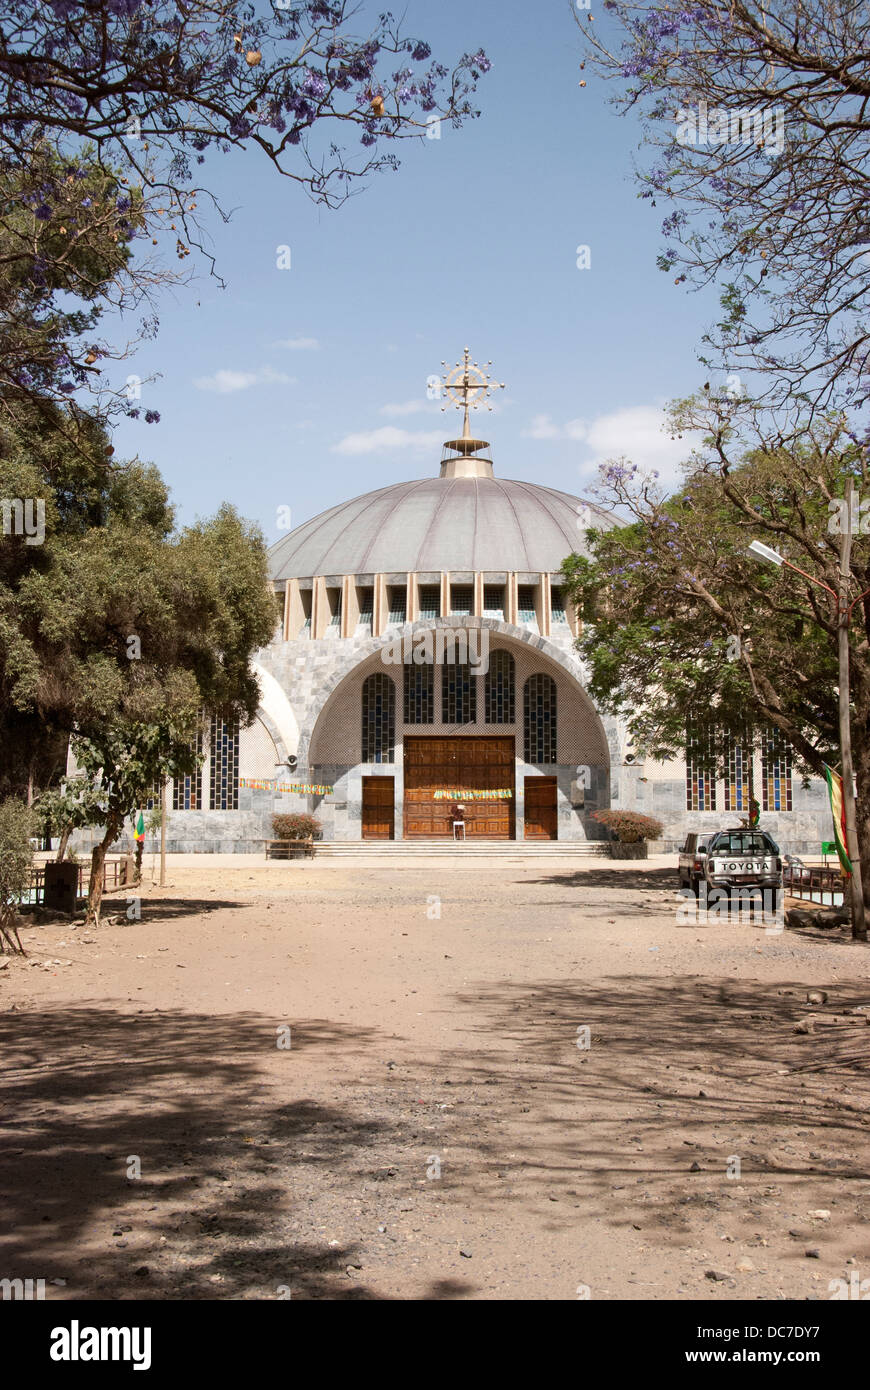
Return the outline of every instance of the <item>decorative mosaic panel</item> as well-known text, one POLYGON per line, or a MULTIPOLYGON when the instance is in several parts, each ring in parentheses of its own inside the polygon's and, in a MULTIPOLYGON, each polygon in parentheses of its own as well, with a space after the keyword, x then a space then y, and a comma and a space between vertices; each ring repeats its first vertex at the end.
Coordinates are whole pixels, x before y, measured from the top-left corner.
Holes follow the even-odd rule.
POLYGON ((386 674, 379 673, 369 676, 362 684, 362 762, 367 763, 391 763, 395 761, 395 687, 393 682, 386 674))
POLYGON ((767 811, 792 811, 792 757, 790 747, 779 730, 772 725, 762 735, 762 810, 767 811))
POLYGON ((530 677, 526 682, 524 692, 524 759, 528 764, 556 763, 557 733, 557 697, 555 680, 547 674, 539 673, 530 677))
POLYGON ((485 723, 490 724, 512 724, 515 720, 515 664, 511 655, 505 650, 498 650, 490 654, 489 668, 484 678, 485 712, 485 723))
POLYGON ((203 740, 201 730, 192 742, 192 747, 197 760, 197 767, 193 773, 177 779, 173 780, 172 811, 189 811, 202 809, 202 756, 203 740))
POLYGON ((748 813, 750 796, 750 766, 752 757, 751 744, 748 748, 746 740, 730 738, 726 748, 726 774, 724 790, 724 810, 748 813))
POLYGON ((226 716, 214 715, 211 722, 210 755, 210 793, 209 810, 238 810, 239 754, 239 721, 237 716, 226 716))
POLYGON ((469 663, 447 662, 442 665, 442 722, 448 726, 475 723, 477 719, 477 682, 472 668, 469 663))
POLYGON ((715 761, 712 731, 701 726, 687 730, 686 767, 686 809, 692 811, 716 810, 716 792, 715 761))
POLYGON ((404 666, 403 685, 403 705, 404 721, 407 725, 430 724, 434 723, 434 665, 428 664, 418 666, 407 662, 404 666))

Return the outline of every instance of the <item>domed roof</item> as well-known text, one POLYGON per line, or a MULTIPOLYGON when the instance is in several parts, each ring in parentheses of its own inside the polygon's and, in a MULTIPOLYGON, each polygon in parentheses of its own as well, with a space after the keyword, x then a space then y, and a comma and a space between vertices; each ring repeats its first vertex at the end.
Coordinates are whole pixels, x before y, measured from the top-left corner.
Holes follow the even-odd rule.
POLYGON ((444 476, 400 483, 370 492, 328 510, 295 529, 270 548, 272 578, 278 580, 326 575, 348 575, 366 573, 448 571, 503 571, 556 572, 567 555, 582 548, 581 508, 585 508, 601 526, 612 526, 614 520, 588 501, 542 485, 490 476, 444 476))

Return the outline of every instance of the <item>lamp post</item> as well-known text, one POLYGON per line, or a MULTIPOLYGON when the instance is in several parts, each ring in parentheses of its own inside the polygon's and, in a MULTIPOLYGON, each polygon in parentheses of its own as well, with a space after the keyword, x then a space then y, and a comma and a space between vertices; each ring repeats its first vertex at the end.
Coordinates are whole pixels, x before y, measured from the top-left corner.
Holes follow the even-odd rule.
POLYGON ((785 565, 830 594, 837 605, 839 682, 838 699, 843 798, 846 824, 847 851, 852 865, 851 891, 852 934, 855 939, 867 940, 862 874, 858 837, 851 738, 850 708, 849 629, 853 607, 865 597, 870 590, 849 603, 848 592, 851 579, 852 517, 852 503, 853 485, 851 479, 846 484, 845 510, 847 519, 840 538, 840 559, 837 591, 792 563, 775 550, 758 541, 750 543, 749 551, 754 557, 779 566, 785 565))

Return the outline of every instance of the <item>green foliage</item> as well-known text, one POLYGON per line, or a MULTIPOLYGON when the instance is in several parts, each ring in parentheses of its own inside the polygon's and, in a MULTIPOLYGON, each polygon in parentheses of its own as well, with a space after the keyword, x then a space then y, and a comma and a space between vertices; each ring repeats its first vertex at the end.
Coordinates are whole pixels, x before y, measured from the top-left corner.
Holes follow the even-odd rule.
POLYGON ((12 797, 0 802, 0 950, 8 949, 21 952, 21 944, 14 926, 19 899, 29 886, 33 855, 30 839, 36 832, 36 819, 25 803, 12 797))
POLYGON ((276 839, 291 840, 315 839, 320 837, 322 827, 319 819, 307 813, 275 813, 272 818, 273 835, 276 839))
MULTIPOLYGON (((600 707, 625 718, 637 748, 665 760, 685 752, 687 726, 707 722, 725 735, 714 752, 721 761, 726 736, 757 737, 759 730, 775 724, 794 748, 799 766, 821 773, 823 761, 836 760, 838 744, 836 609, 823 590, 788 569, 759 564, 746 553, 750 540, 760 538, 835 589, 837 584, 837 537, 829 531, 831 499, 842 498, 846 477, 855 476, 863 495, 865 462, 834 425, 824 439, 787 452, 774 446, 748 451, 740 462, 696 467, 675 496, 657 496, 623 469, 610 470, 611 502, 630 512, 631 522, 588 534, 590 557, 574 555, 564 565, 568 589, 585 623, 578 647, 590 670, 589 691, 600 707)), ((866 676, 870 711, 870 666, 865 658, 867 617, 859 608, 853 624, 853 675, 860 693, 866 676)), ((870 540, 858 535, 853 552, 854 594, 870 586, 870 540)), ((860 694, 855 732, 860 739, 865 697, 860 694)))
POLYGON ((104 745, 106 757, 126 724, 141 748, 144 725, 162 725, 164 747, 175 741, 165 733, 171 724, 185 738, 200 709, 231 709, 247 723, 257 709, 258 689, 248 666, 251 652, 271 637, 276 619, 262 535, 227 506, 214 517, 178 531, 161 477, 151 465, 111 463, 107 437, 92 420, 73 412, 53 412, 49 421, 31 413, 29 432, 0 427, 0 496, 44 497, 46 534, 42 545, 26 545, 26 537, 5 536, 0 551, 0 787, 24 793, 29 779, 44 787, 63 772, 68 735, 104 745))
POLYGON ((622 843, 635 843, 646 840, 660 838, 664 826, 656 819, 641 813, 619 810, 601 810, 593 813, 593 819, 604 825, 613 832, 615 838, 622 843))

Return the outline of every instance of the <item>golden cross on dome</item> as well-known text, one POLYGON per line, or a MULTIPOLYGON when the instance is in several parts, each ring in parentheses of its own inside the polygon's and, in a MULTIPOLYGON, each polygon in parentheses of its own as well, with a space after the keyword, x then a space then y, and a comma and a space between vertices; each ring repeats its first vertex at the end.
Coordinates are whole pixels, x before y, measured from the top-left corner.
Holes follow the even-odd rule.
MULTIPOLYGON (((489 393, 496 389, 505 389, 505 384, 494 381, 486 372, 486 368, 492 365, 491 360, 482 366, 471 361, 469 348, 465 346, 463 360, 443 374, 443 390, 448 399, 448 405, 441 406, 444 411, 451 405, 464 410, 463 438, 470 438, 469 419, 469 409, 479 409, 482 403, 491 411, 492 407, 488 402, 489 393)), ((442 366, 447 367, 447 363, 442 360, 442 366)))

